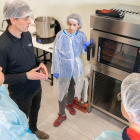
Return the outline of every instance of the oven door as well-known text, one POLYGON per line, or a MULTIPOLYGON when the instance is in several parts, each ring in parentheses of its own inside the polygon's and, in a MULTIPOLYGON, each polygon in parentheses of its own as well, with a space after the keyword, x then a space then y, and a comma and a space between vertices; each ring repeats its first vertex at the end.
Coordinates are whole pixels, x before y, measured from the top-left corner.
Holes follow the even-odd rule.
POLYGON ((139 63, 140 58, 138 57, 140 52, 139 53, 140 42, 133 39, 129 39, 124 37, 111 34, 102 32, 101 31, 91 30, 90 38, 90 42, 92 43, 94 39, 95 46, 94 51, 94 55, 91 53, 93 53, 91 50, 90 53, 90 63, 92 66, 93 70, 94 70, 109 76, 122 81, 126 76, 135 71, 136 67, 136 64, 138 65, 140 64, 135 63, 138 61, 139 63))

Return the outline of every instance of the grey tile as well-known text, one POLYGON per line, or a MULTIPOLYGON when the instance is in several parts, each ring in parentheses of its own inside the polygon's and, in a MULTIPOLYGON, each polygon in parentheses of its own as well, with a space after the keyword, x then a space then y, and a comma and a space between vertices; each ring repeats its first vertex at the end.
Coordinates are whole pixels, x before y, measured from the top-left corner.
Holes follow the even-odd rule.
POLYGON ((113 118, 111 118, 109 123, 108 124, 107 128, 106 129, 106 130, 117 131, 121 131, 125 126, 126 128, 126 124, 124 124, 121 122, 113 118))
POLYGON ((41 102, 41 106, 40 110, 43 114, 43 111, 47 116, 54 112, 58 107, 58 104, 57 95, 53 94, 53 86, 51 86, 49 82, 45 81, 41 81, 42 87, 42 93, 43 91, 41 102))
POLYGON ((41 80, 42 92, 42 94, 45 94, 52 90, 53 88, 54 87, 50 86, 50 82, 41 80))
POLYGON ((70 127, 69 127, 63 123, 58 127, 55 127, 53 126, 54 118, 50 116, 48 117, 42 122, 38 125, 38 129, 43 131, 47 133, 48 135, 49 133, 49 140, 58 140, 67 132, 70 127))
POLYGON ((71 128, 71 129, 68 130, 66 134, 65 132, 65 135, 59 140, 91 140, 91 139, 87 137, 82 134, 71 128))
POLYGON ((38 125, 47 118, 50 114, 42 111, 43 110, 39 110, 38 119, 37 123, 38 125))
POLYGON ((113 118, 103 112, 93 107, 91 110, 91 114, 92 113, 99 117, 100 118, 104 119, 104 121, 109 122, 110 122, 110 119, 113 118))
POLYGON ((126 125, 119 121, 104 113, 94 108, 92 108, 91 112, 97 115, 99 116, 97 117, 103 118, 107 123, 107 125, 106 130, 119 131, 125 127, 126 125))
POLYGON ((83 114, 81 118, 80 116, 80 119, 71 127, 74 129, 86 136, 92 139, 96 138, 100 133, 104 131, 107 126, 108 122, 102 118, 98 117, 98 115, 91 113, 85 113, 87 114, 83 114))
POLYGON ((40 111, 41 109, 42 111, 50 114, 54 112, 58 107, 58 105, 57 98, 50 95, 48 94, 50 93, 47 93, 43 95, 42 98, 40 111))

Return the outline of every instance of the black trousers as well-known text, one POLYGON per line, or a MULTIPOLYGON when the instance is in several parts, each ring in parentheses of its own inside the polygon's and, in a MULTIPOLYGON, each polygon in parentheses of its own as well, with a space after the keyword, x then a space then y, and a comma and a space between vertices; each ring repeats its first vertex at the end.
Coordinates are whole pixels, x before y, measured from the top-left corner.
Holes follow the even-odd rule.
POLYGON ((41 85, 38 90, 30 96, 22 100, 17 99, 13 98, 11 98, 15 101, 21 111, 22 110, 26 115, 28 119, 29 116, 29 128, 33 133, 37 130, 37 126, 38 112, 40 108, 41 99, 42 91, 41 85))
MULTIPOLYGON (((71 78, 71 79, 68 91, 67 98, 67 104, 72 103, 75 93, 75 88, 74 90, 75 83, 73 78, 71 78)), ((66 99, 66 95, 65 95, 61 103, 59 100, 59 113, 64 114, 65 114, 65 109, 66 99)))

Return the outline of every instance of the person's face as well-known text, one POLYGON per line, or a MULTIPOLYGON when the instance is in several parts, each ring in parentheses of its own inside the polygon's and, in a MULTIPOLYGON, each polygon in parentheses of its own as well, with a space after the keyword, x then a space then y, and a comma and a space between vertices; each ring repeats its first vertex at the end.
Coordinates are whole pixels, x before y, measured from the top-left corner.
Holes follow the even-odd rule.
POLYGON ((0 66, 0 86, 3 84, 4 80, 4 74, 2 72, 2 68, 0 66))
POLYGON ((76 22, 71 20, 69 20, 68 23, 69 29, 69 33, 72 34, 76 33, 76 32, 78 29, 80 25, 76 22))
POLYGON ((122 101, 121 103, 121 111, 123 116, 129 121, 129 117, 127 113, 124 108, 122 101))
POLYGON ((29 24, 31 24, 30 18, 28 17, 24 17, 26 18, 21 18, 15 19, 15 27, 21 32, 27 32, 29 27, 29 24))

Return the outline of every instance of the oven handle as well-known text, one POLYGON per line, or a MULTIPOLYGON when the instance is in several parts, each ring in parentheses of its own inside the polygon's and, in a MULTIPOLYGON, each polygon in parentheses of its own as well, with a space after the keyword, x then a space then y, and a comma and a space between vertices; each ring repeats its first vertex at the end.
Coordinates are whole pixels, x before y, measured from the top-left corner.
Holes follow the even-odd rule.
POLYGON ((94 57, 95 51, 95 44, 93 43, 88 46, 87 47, 87 60, 90 61, 90 49, 92 49, 92 57, 94 57))

